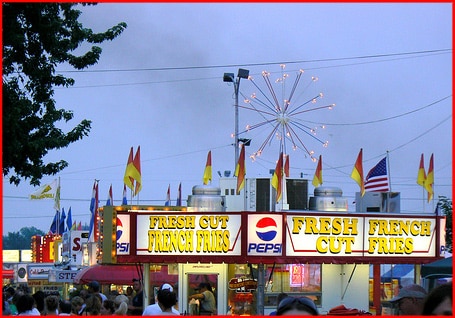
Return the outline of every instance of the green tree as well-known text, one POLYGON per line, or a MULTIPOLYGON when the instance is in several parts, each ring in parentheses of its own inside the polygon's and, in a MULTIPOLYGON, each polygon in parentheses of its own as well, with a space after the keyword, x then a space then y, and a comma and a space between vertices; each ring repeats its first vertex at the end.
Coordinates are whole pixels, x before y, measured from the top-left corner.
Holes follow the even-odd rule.
POLYGON ((46 234, 44 232, 34 227, 25 227, 16 232, 8 232, 8 234, 3 236, 3 250, 29 249, 31 249, 31 240, 32 236, 36 235, 40 235, 42 236, 46 234))
POLYGON ((74 8, 76 3, 11 3, 2 3, 3 11, 3 126, 3 175, 9 178, 9 183, 17 185, 23 180, 30 179, 30 184, 39 185, 43 176, 56 174, 68 166, 66 160, 44 163, 43 158, 49 151, 63 148, 87 135, 91 128, 91 120, 84 119, 66 133, 55 125, 73 119, 73 110, 58 109, 53 96, 55 87, 68 87, 74 85, 75 80, 56 73, 56 66, 66 63, 78 70, 86 68, 97 63, 101 55, 102 49, 95 45, 116 38, 126 29, 126 23, 122 22, 101 33, 95 33, 78 22, 81 11, 74 8), (90 49, 83 54, 75 55, 75 51, 81 46, 86 47, 92 45, 90 49))
POLYGON ((446 221, 445 238, 446 244, 445 248, 448 252, 452 253, 452 200, 444 196, 439 196, 438 199, 437 207, 442 213, 442 214, 446 216, 446 221))

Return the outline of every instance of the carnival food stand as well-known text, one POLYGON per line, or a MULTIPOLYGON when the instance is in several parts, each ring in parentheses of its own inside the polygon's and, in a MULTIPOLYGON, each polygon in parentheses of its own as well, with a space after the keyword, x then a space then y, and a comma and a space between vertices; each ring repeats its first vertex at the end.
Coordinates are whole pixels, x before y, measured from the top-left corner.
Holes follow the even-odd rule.
MULTIPOLYGON (((115 206, 100 207, 100 263, 131 266, 139 263, 143 265, 145 282, 151 281, 151 287, 161 284, 150 280, 150 266, 167 266, 172 263, 176 269, 180 312, 184 313, 189 311, 189 295, 194 293, 194 286, 205 280, 212 284, 217 300, 218 314, 248 315, 265 313, 265 309, 275 306, 276 295, 281 291, 312 297, 323 313, 343 302, 348 307, 366 310, 381 308, 381 273, 379 267, 380 263, 411 264, 421 265, 439 259, 445 222, 444 217, 424 215, 412 216, 403 214, 359 213, 333 213, 310 211, 262 212, 199 212, 187 211, 185 207, 115 206), (374 266, 372 287, 370 285, 370 265, 374 266), (368 298, 372 289, 373 302, 368 298)), ((144 284, 145 294, 150 295, 150 285, 144 284)))

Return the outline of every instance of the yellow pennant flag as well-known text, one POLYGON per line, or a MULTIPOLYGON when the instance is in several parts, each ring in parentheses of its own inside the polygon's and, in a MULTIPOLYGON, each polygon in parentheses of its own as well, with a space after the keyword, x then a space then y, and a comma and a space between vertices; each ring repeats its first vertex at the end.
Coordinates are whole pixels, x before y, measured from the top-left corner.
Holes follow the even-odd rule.
POLYGON ((314 187, 318 187, 318 186, 323 184, 322 173, 322 155, 320 155, 319 158, 317 166, 312 183, 314 187))
POLYGON ((433 157, 433 153, 430 158, 429 168, 428 171, 425 183, 425 189, 427 190, 428 194, 428 202, 430 202, 432 200, 434 192, 433 188, 434 180, 434 170, 433 157))
POLYGON ((243 143, 241 146, 241 150, 236 168, 234 175, 235 176, 237 177, 237 191, 236 189, 237 194, 240 194, 241 189, 243 189, 245 184, 245 177, 246 173, 245 162, 245 146, 243 143))
POLYGON ((124 184, 130 188, 132 190, 134 190, 134 186, 133 181, 134 183, 134 179, 132 176, 132 170, 134 169, 133 164, 133 147, 131 147, 128 159, 127 164, 124 175, 124 184))
POLYGON ((424 167, 424 155, 422 152, 420 162, 417 179, 417 184, 423 186, 421 187, 425 187, 425 180, 427 179, 424 167))
POLYGON ((271 183, 272 187, 276 189, 277 193, 276 201, 277 203, 280 201, 282 194, 282 187, 283 167, 283 153, 280 153, 280 156, 276 165, 276 166, 272 179, 271 183))
POLYGON ((134 174, 133 172, 133 177, 136 181, 134 195, 136 195, 141 191, 142 187, 141 165, 140 158, 140 147, 139 145, 133 160, 133 165, 135 169, 135 173, 137 172, 137 174, 134 174))
POLYGON ((363 153, 363 149, 361 148, 354 166, 353 170, 351 174, 351 178, 355 180, 360 187, 360 192, 362 197, 364 196, 365 190, 364 184, 363 167, 362 159, 363 153))
POLYGON ((205 185, 209 184, 207 183, 212 180, 212 168, 211 155, 211 151, 209 151, 207 157, 206 165, 203 176, 203 184, 205 185))
POLYGON ((123 180, 125 185, 129 187, 133 192, 134 190, 133 196, 137 195, 142 189, 141 173, 140 156, 140 146, 139 146, 133 159, 133 147, 131 147, 123 180))
POLYGON ((289 155, 285 155, 284 173, 284 174, 288 179, 290 176, 290 168, 289 155))

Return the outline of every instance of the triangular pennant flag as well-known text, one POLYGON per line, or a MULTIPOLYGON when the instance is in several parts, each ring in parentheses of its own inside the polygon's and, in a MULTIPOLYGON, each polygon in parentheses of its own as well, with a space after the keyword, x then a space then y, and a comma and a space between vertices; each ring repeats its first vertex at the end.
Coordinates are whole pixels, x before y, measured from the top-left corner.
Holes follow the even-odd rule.
POLYGON ((363 167, 362 156, 363 158, 363 149, 360 149, 358 156, 351 174, 351 178, 355 180, 360 187, 360 191, 362 197, 363 196, 365 192, 364 184, 363 167))
POLYGON ((207 159, 206 164, 203 176, 203 184, 205 185, 209 184, 207 183, 212 180, 212 168, 211 155, 211 151, 209 151, 207 157, 207 159))
POLYGON ((240 191, 244 188, 245 182, 246 169, 245 166, 245 146, 243 143, 241 146, 241 150, 236 168, 234 175, 235 176, 237 177, 237 184, 236 193, 240 195, 240 191))
POLYGON ((283 167, 283 153, 280 153, 279 159, 278 159, 271 183, 272 187, 275 188, 277 193, 276 200, 277 204, 279 202, 282 196, 282 187, 283 167))

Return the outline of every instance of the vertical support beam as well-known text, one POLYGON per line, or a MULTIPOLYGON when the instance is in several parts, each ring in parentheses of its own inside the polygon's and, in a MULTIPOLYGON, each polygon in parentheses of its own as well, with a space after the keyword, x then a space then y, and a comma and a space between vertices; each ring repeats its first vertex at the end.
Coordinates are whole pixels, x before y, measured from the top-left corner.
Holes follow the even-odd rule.
POLYGON ((239 132, 239 111, 238 98, 240 81, 240 77, 237 77, 237 79, 234 83, 235 97, 235 128, 234 135, 235 133, 234 139, 235 137, 234 144, 235 150, 234 171, 235 171, 237 164, 239 156, 239 140, 238 136, 239 132))
POLYGON ((381 300, 381 275, 380 264, 374 264, 373 267, 373 304, 375 308, 376 312, 376 315, 380 316, 382 311, 381 300))
POLYGON ((150 263, 147 263, 147 262, 143 264, 143 306, 144 310, 149 304, 150 300, 150 263))
POLYGON ((256 302, 257 306, 256 315, 264 315, 264 300, 265 296, 264 292, 265 288, 265 277, 264 264, 260 263, 259 265, 258 263, 258 275, 257 280, 258 284, 257 285, 256 302))

